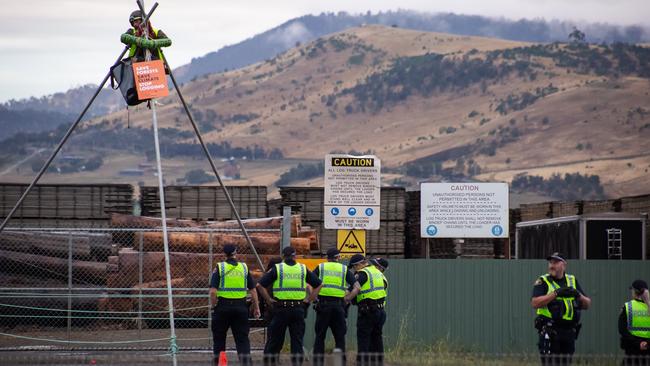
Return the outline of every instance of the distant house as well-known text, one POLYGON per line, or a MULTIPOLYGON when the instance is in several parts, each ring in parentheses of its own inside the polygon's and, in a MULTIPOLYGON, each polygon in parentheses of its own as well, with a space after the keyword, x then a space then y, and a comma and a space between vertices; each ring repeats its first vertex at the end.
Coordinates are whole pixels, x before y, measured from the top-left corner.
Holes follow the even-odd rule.
POLYGON ((144 170, 135 168, 128 168, 130 169, 126 169, 120 170, 118 174, 121 176, 143 176, 144 174, 144 170))
POLYGON ((223 170, 224 173, 223 173, 226 179, 240 179, 241 175, 240 170, 240 166, 233 160, 232 160, 227 164, 226 164, 223 170))

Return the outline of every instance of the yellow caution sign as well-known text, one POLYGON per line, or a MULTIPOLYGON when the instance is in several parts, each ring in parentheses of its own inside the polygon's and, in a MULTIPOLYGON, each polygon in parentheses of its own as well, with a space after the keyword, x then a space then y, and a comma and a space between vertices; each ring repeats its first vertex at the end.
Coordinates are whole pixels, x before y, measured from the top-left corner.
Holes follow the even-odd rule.
POLYGON ((337 230, 337 248, 340 253, 342 258, 348 258, 355 254, 359 254, 366 255, 366 230, 337 230))

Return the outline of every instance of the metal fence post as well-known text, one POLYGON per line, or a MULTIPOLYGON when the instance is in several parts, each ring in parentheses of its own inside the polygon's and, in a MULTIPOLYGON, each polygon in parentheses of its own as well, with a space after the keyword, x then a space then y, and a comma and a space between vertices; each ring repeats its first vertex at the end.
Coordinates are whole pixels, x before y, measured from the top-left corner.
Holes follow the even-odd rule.
MULTIPOLYGON (((209 266, 208 271, 208 284, 211 280, 211 275, 213 268, 213 234, 210 230, 208 238, 209 249, 208 266, 209 266)), ((208 318, 208 328, 211 332, 212 319, 211 315, 212 303, 212 297, 208 295, 208 312, 207 310, 208 318)), ((212 348, 213 341, 212 337, 208 337, 209 339, 209 347, 212 348)), ((207 286, 210 287, 210 285, 207 286)))
POLYGON ((426 240, 425 257, 426 259, 430 259, 430 247, 431 245, 430 240, 428 237, 426 240))
POLYGON ((138 255, 139 265, 139 273, 138 277, 139 285, 138 310, 138 328, 139 338, 142 339, 142 321, 143 323, 142 316, 142 298, 143 292, 142 294, 143 276, 143 233, 141 230, 139 233, 139 251, 138 255))
POLYGON ((68 247, 68 302, 67 307, 68 305, 67 322, 67 329, 68 341, 71 342, 71 321, 72 299, 72 274, 73 268, 72 264, 73 256, 73 237, 72 232, 69 232, 68 247))
POLYGON ((283 206, 283 213, 282 236, 282 245, 281 250, 286 247, 290 246, 291 230, 291 206, 283 206))

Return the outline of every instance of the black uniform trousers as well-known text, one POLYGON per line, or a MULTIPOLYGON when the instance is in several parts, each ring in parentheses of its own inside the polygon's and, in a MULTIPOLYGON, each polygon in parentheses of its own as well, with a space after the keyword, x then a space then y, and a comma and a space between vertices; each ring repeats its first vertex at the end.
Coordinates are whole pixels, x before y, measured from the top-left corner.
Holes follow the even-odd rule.
POLYGON ((383 365, 383 354, 384 350, 383 343, 383 326, 386 320, 386 315, 385 310, 381 307, 376 306, 364 307, 360 306, 357 321, 357 350, 358 348, 357 361, 357 365, 369 365, 378 366, 383 365))
POLYGON ((539 341, 538 345, 540 353, 542 365, 570 365, 572 361, 572 356, 575 351, 575 346, 576 332, 574 328, 551 327, 539 333, 539 341))
POLYGON ((231 329, 235 342, 237 351, 240 361, 244 365, 250 365, 250 349, 249 332, 248 309, 245 300, 237 301, 220 299, 214 309, 212 316, 213 350, 214 354, 217 358, 221 351, 225 351, 226 347, 226 339, 228 328, 231 329))
POLYGON ((267 339, 264 350, 264 365, 276 365, 279 360, 279 354, 283 346, 287 328, 289 329, 291 358, 292 365, 298 365, 302 364, 303 358, 303 341, 305 330, 305 308, 301 305, 284 307, 276 306, 272 311, 272 320, 268 327, 267 339))
POLYGON ((642 351, 638 349, 631 350, 625 349, 625 357, 621 365, 628 366, 650 366, 650 350, 642 351))
POLYGON ((325 341, 328 328, 331 328, 335 343, 335 347, 345 353, 345 335, 347 330, 345 308, 342 298, 340 301, 320 301, 317 306, 315 328, 315 338, 313 350, 314 356, 314 365, 323 365, 323 356, 325 349, 325 341))

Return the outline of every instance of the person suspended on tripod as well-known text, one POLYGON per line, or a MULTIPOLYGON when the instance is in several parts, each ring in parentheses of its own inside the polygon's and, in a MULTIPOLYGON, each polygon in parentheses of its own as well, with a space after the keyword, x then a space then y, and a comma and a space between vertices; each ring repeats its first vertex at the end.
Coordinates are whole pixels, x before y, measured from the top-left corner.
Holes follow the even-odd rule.
POLYGON ((128 56, 135 62, 145 61, 146 49, 151 50, 151 60, 165 60, 160 48, 171 46, 172 42, 163 31, 154 28, 149 20, 144 24, 142 13, 139 9, 131 13, 129 20, 132 27, 122 34, 121 38, 121 42, 130 47, 128 56), (147 33, 149 38, 145 37, 147 33))
POLYGON ((151 21, 147 20, 146 25, 141 10, 136 10, 131 13, 129 17, 129 21, 132 27, 122 34, 120 40, 129 48, 128 57, 119 61, 110 68, 111 82, 111 87, 115 89, 119 88, 127 106, 134 106, 146 101, 148 106, 150 106, 150 99, 140 99, 137 93, 132 67, 132 63, 146 61, 146 50, 150 50, 151 60, 163 60, 165 73, 169 76, 170 72, 168 65, 165 61, 161 48, 171 46, 172 42, 163 31, 153 28, 151 21))

